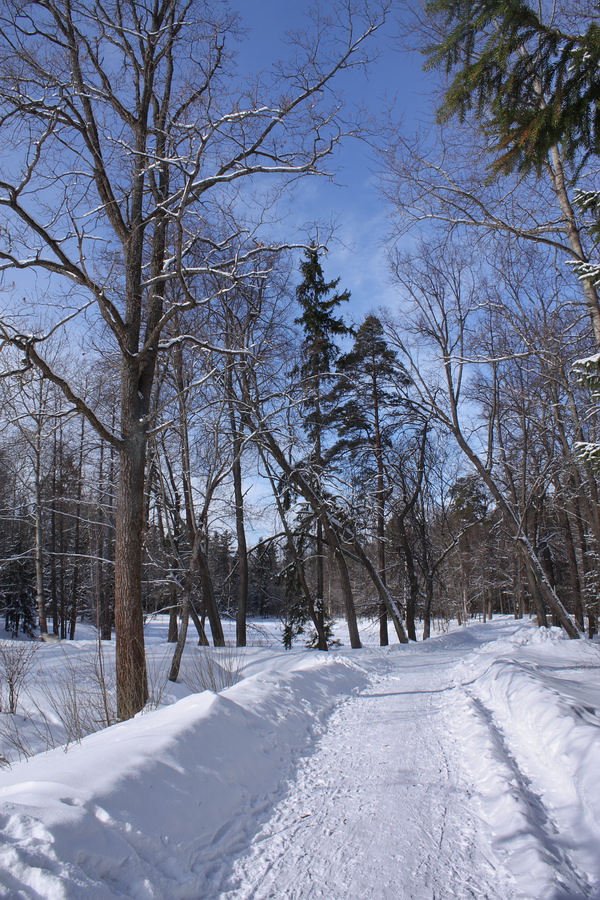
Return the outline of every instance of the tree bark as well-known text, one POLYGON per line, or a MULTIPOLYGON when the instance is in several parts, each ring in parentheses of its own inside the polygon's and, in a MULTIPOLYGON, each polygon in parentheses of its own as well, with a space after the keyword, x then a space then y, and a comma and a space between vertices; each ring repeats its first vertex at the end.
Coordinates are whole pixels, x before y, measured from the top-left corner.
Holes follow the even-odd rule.
POLYGON ((399 524, 401 545, 404 556, 409 584, 409 594, 406 606, 406 625, 409 640, 417 641, 416 633, 415 614, 419 596, 419 583, 414 562, 412 551, 404 523, 404 519, 399 516, 399 524))
POLYGON ((117 712, 119 719, 129 719, 143 708, 148 698, 147 672, 144 644, 142 595, 142 562, 145 488, 146 436, 140 409, 136 382, 127 370, 123 376, 122 400, 124 445, 120 455, 119 483, 116 520, 115 568, 115 601, 117 712))
POLYGON ((41 463, 41 444, 40 435, 38 435, 38 443, 36 459, 35 486, 35 562, 36 584, 36 599, 39 621, 40 634, 42 637, 48 633, 46 611, 44 573, 44 554, 42 508, 42 486, 41 463))
POLYGON ((238 575, 237 607, 236 612, 236 644, 240 647, 246 646, 247 640, 246 627, 249 577, 247 544, 245 527, 244 502, 241 459, 243 443, 240 426, 237 420, 233 394, 233 382, 230 367, 227 374, 227 382, 230 423, 232 435, 233 455, 232 471, 234 490, 235 517, 237 548, 236 552, 238 575))

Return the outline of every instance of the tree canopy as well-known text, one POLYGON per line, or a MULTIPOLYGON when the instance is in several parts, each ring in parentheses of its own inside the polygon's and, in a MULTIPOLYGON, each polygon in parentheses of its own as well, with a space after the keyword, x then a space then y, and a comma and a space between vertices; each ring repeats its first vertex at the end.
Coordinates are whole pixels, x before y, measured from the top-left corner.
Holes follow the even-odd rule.
POLYGON ((471 111, 481 118, 493 140, 492 148, 497 155, 493 168, 503 171, 541 167, 551 147, 560 143, 567 159, 600 151, 600 27, 597 23, 599 4, 594 2, 592 15, 583 22, 560 16, 553 10, 547 22, 536 5, 524 0, 429 0, 427 11, 442 18, 448 35, 427 47, 428 67, 443 66, 452 78, 438 115, 442 121, 457 113, 462 120, 471 111))

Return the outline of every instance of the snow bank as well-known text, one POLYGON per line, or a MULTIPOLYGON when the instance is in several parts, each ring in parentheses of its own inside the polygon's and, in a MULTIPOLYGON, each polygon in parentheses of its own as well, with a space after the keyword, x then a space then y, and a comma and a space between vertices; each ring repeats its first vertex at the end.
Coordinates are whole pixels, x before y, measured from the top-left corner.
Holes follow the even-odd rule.
POLYGON ((600 895, 600 793, 597 786, 600 767, 600 647, 587 641, 567 641, 559 630, 524 627, 511 636, 483 646, 458 668, 463 687, 457 689, 449 715, 458 740, 469 751, 464 764, 477 788, 480 814, 493 833, 493 846, 514 877, 523 898, 580 898, 600 895))
POLYGON ((53 900, 102 900, 123 895, 141 900, 209 897, 212 878, 219 869, 224 845, 230 853, 246 841, 287 781, 290 767, 337 699, 367 682, 365 669, 345 657, 302 652, 285 656, 285 672, 272 669, 252 675, 220 695, 204 692, 86 738, 67 753, 54 749, 0 774, 1 813, 0 818, 0 896, 53 900))

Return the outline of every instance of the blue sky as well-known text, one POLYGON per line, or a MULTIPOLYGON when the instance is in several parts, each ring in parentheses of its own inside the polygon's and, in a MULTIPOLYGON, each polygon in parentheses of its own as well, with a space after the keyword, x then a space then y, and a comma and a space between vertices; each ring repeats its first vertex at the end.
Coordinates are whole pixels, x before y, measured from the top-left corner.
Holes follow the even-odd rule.
MULTIPOLYGON (((340 287, 352 291, 349 315, 358 318, 382 305, 394 306, 397 291, 389 284, 383 241, 388 230, 387 209, 377 190, 376 178, 377 162, 373 150, 364 142, 353 139, 346 141, 331 161, 335 173, 335 184, 322 179, 305 179, 296 186, 290 204, 290 216, 296 225, 318 221, 336 224, 335 239, 328 242, 329 251, 323 262, 326 278, 341 277, 340 287)), ((386 110, 393 106, 395 120, 406 134, 432 123, 434 104, 431 93, 434 77, 422 71, 423 57, 419 52, 402 49, 399 37, 404 27, 396 12, 392 14, 371 45, 378 55, 366 73, 362 70, 342 74, 338 83, 349 102, 368 108, 371 114, 384 116, 386 110)), ((307 3, 294 0, 283 3, 272 0, 233 0, 232 6, 238 9, 249 30, 248 37, 240 48, 241 63, 250 70, 260 68, 288 53, 282 39, 286 31, 305 26, 307 3)), ((399 3, 396 8, 406 8, 407 3, 399 3)), ((321 6, 327 10, 327 0, 321 6)))
MULTIPOLYGON (((390 285, 383 243, 388 230, 387 209, 377 189, 376 178, 377 163, 374 152, 365 142, 349 138, 342 144, 327 167, 335 173, 335 182, 314 178, 301 179, 278 208, 278 214, 287 213, 287 220, 276 235, 281 240, 309 240, 312 223, 335 224, 335 237, 327 241, 329 253, 322 258, 326 279, 340 278, 340 289, 351 291, 352 299, 347 308, 349 318, 359 322, 367 312, 384 305, 393 308, 398 302, 397 290, 390 285)), ((366 107, 375 118, 393 106, 395 119, 406 134, 432 122, 433 102, 430 95, 433 78, 422 71, 423 57, 419 52, 402 49, 399 36, 403 30, 398 11, 410 8, 409 0, 396 0, 396 10, 371 42, 370 49, 377 56, 366 72, 362 69, 341 73, 337 86, 351 105, 366 107)), ((302 0, 230 0, 230 5, 237 10, 248 29, 248 36, 237 48, 242 68, 253 74, 290 53, 289 46, 283 41, 287 31, 307 27, 307 4, 302 0)), ((47 293, 52 293, 52 280, 43 274, 38 277, 20 274, 20 297, 30 291, 30 304, 38 292, 45 305, 47 293)), ((322 9, 333 8, 335 0, 322 0, 322 9)))

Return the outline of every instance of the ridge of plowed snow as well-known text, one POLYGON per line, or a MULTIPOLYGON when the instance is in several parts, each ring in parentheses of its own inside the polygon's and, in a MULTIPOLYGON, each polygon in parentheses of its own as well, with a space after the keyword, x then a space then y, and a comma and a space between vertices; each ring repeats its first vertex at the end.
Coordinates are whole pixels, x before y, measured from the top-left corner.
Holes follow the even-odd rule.
POLYGON ((567 641, 559 630, 526 628, 519 629, 512 637, 486 645, 456 671, 463 679, 462 716, 454 716, 454 725, 463 744, 476 750, 469 754, 470 771, 477 784, 481 813, 494 830, 494 848, 516 877, 522 897, 558 900, 600 896, 600 792, 597 785, 600 768, 600 733, 599 700, 600 647, 587 641, 567 641))
POLYGON ((296 672, 258 674, 229 689, 226 696, 204 692, 86 738, 66 754, 60 749, 44 753, 0 775, 1 814, 0 819, 0 896, 42 898, 46 900, 107 900, 112 897, 132 897, 138 900, 206 897, 205 886, 215 849, 225 834, 231 847, 244 841, 280 786, 286 783, 294 759, 342 692, 345 696, 367 680, 363 668, 343 658, 316 654, 299 654, 296 672))

